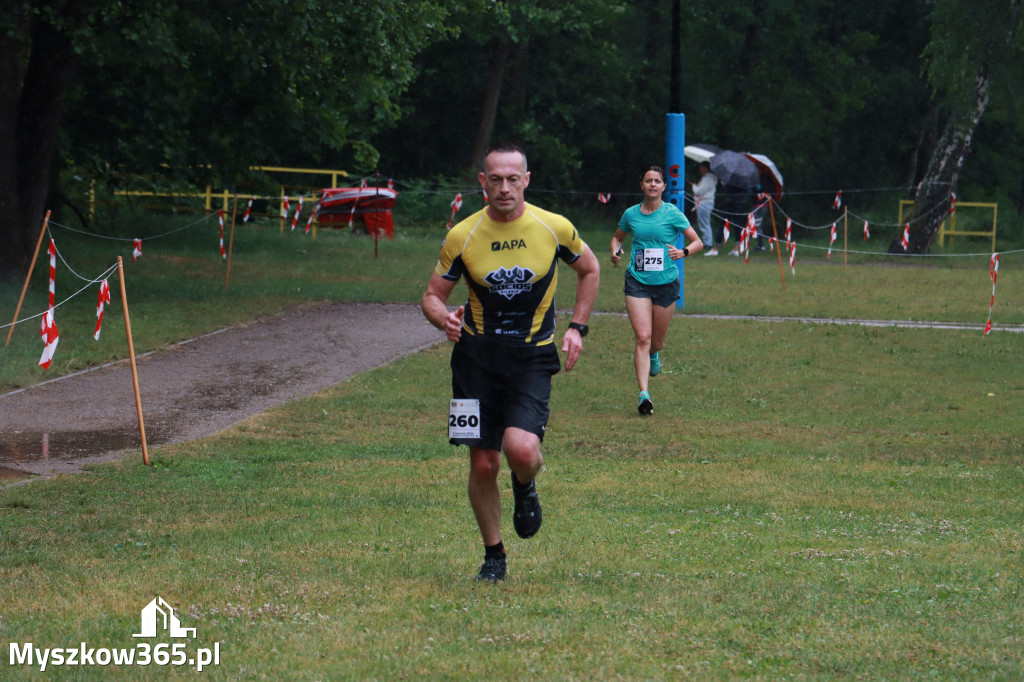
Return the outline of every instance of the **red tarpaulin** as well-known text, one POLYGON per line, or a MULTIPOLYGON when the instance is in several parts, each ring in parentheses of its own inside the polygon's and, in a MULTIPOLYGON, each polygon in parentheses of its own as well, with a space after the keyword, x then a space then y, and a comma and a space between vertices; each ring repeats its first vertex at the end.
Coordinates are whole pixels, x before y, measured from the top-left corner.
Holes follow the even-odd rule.
POLYGON ((381 187, 324 188, 317 213, 319 224, 339 228, 344 228, 358 221, 362 222, 370 235, 386 235, 389 239, 393 239, 394 228, 391 210, 394 206, 398 193, 393 189, 381 187))

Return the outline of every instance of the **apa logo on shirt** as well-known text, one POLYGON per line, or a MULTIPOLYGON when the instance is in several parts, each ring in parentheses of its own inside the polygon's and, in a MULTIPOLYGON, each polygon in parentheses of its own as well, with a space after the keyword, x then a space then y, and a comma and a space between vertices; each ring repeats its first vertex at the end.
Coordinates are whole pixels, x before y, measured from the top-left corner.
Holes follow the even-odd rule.
POLYGON ((517 239, 511 239, 513 240, 501 241, 493 241, 491 244, 492 251, 512 250, 518 248, 526 248, 525 240, 517 239))
POLYGON ((518 294, 532 290, 531 280, 534 278, 535 274, 532 270, 518 266, 508 269, 501 267, 487 274, 484 279, 491 285, 489 290, 492 294, 497 293, 510 300, 518 294))

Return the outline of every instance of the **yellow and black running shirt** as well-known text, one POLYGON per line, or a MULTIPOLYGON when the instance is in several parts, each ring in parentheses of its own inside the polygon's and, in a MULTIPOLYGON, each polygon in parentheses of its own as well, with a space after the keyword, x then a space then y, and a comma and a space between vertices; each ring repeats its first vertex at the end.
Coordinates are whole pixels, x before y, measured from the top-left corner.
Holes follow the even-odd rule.
POLYGON ((450 230, 442 246, 436 272, 446 280, 457 281, 464 275, 470 292, 463 324, 463 333, 511 344, 543 345, 553 343, 555 328, 554 294, 557 280, 557 258, 571 264, 581 256, 585 245, 574 226, 564 217, 527 204, 523 216, 509 223, 492 221, 484 209, 468 217, 450 230))

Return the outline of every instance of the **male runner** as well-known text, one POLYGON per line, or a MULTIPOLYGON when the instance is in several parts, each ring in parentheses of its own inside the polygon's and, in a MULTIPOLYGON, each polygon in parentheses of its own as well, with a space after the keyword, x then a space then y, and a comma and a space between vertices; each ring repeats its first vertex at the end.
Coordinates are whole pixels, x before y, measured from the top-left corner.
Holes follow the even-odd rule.
POLYGON ((455 343, 451 357, 453 400, 469 410, 465 424, 479 423, 478 435, 451 437, 451 443, 470 446, 468 494, 485 546, 485 557, 476 580, 496 583, 506 576, 506 558, 501 536, 501 501, 497 479, 503 452, 510 468, 514 498, 514 527, 519 537, 530 538, 541 528, 542 515, 534 479, 544 463, 540 447, 548 419, 551 378, 561 367, 554 344, 555 326, 554 296, 559 258, 577 273, 577 288, 572 320, 562 339, 566 371, 572 370, 580 355, 599 281, 599 262, 568 219, 526 203, 523 196, 530 179, 525 152, 513 145, 501 145, 488 152, 479 180, 489 199, 487 207, 463 220, 449 231, 422 301, 425 317, 455 343), (469 291, 468 302, 449 313, 446 302, 458 281, 464 277, 469 291))

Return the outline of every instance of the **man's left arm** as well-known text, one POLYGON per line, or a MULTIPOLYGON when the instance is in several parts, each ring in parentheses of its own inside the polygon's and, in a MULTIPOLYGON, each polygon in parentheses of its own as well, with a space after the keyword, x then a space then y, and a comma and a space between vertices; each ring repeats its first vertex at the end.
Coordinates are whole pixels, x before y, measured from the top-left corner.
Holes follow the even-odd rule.
MULTIPOLYGON (((572 321, 581 324, 587 324, 598 293, 600 270, 599 260, 585 243, 583 252, 577 260, 569 265, 576 272, 578 277, 575 303, 572 317, 572 321)), ((563 336, 562 351, 567 353, 565 365, 566 371, 570 371, 575 365, 582 351, 582 336, 578 330, 569 328, 563 336)))

